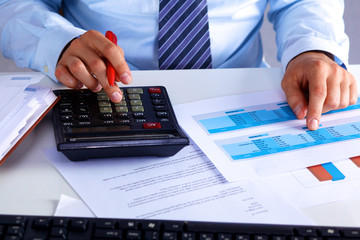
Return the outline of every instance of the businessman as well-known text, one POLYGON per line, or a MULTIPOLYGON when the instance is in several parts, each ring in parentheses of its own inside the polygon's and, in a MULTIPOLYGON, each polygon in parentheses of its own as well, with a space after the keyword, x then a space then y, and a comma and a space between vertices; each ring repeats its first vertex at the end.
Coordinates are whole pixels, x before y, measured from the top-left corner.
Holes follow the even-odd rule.
MULTIPOLYGON (((357 99, 357 90, 355 78, 345 69, 347 65, 349 42, 344 32, 343 12, 345 3, 339 0, 300 0, 296 1, 268 0, 197 0, 191 1, 147 0, 118 1, 114 0, 93 1, 87 0, 40 0, 2 0, 0 4, 1 50, 4 56, 13 59, 18 66, 31 68, 43 72, 53 79, 59 81, 70 88, 80 88, 85 86, 96 92, 103 88, 114 102, 121 101, 121 92, 117 86, 110 87, 106 77, 106 61, 110 61, 116 71, 116 81, 126 84, 132 82, 131 69, 169 69, 181 67, 188 68, 220 68, 267 67, 263 57, 261 37, 259 33, 267 4, 271 5, 268 17, 277 34, 278 59, 281 63, 284 75, 281 85, 286 95, 289 104, 298 118, 306 118, 308 128, 314 130, 318 128, 322 113, 354 104, 357 99), (173 60, 161 59, 172 55, 184 55, 185 50, 178 50, 184 43, 174 40, 175 47, 168 47, 166 43, 172 40, 163 40, 158 37, 168 36, 164 29, 174 22, 181 21, 179 25, 190 26, 193 22, 185 17, 192 15, 200 21, 187 29, 191 32, 199 26, 199 32, 205 33, 196 39, 205 39, 204 43, 189 44, 205 51, 196 55, 205 56, 203 64, 189 63, 182 59, 173 60), (111 30, 119 37, 117 46, 103 36, 106 30, 111 30), (164 67, 163 62, 177 62, 164 67)), ((173 39, 188 39, 179 35, 173 39)), ((171 25, 170 29, 176 28, 171 25)))

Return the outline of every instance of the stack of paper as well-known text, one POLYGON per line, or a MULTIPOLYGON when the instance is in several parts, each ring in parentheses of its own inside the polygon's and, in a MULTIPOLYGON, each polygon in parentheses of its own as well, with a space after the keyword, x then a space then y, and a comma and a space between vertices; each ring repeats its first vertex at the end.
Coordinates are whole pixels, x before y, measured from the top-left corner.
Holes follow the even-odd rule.
POLYGON ((20 142, 41 119, 46 113, 55 103, 57 98, 52 91, 51 88, 42 88, 33 86, 33 84, 39 81, 44 76, 40 75, 33 75, 29 76, 23 75, 4 75, 0 77, 0 87, 1 91, 0 98, 0 136, 3 136, 0 140, 0 164, 5 160, 20 142))

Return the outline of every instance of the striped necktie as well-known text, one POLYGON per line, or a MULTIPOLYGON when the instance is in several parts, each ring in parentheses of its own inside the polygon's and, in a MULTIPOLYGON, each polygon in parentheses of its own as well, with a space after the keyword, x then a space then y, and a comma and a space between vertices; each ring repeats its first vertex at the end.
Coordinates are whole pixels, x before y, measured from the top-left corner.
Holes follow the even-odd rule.
POLYGON ((201 69, 212 68, 212 64, 210 46, 209 30, 206 0, 160 0, 159 19, 159 68, 163 70, 168 69, 201 69))

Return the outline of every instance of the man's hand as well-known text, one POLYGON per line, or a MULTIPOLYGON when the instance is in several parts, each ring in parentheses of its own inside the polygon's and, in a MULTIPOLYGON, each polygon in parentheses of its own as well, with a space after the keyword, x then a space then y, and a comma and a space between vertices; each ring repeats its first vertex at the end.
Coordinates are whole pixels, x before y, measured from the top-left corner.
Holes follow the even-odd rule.
POLYGON ((293 110, 298 119, 302 119, 306 116, 306 121, 307 127, 311 130, 315 130, 318 128, 321 114, 332 110, 344 108, 357 102, 357 90, 356 81, 352 74, 345 70, 323 53, 319 52, 306 52, 299 55, 289 62, 281 84, 282 88, 286 95, 288 103, 293 110))
POLYGON ((90 30, 71 42, 70 46, 64 51, 58 63, 55 74, 58 80, 68 87, 73 88, 80 88, 84 85, 92 91, 97 92, 103 88, 113 102, 117 103, 121 101, 122 97, 120 89, 116 84, 112 87, 109 85, 106 73, 106 61, 110 61, 116 72, 116 81, 126 84, 130 83, 132 79, 130 70, 125 60, 123 50, 118 46, 114 44, 98 31, 90 30))

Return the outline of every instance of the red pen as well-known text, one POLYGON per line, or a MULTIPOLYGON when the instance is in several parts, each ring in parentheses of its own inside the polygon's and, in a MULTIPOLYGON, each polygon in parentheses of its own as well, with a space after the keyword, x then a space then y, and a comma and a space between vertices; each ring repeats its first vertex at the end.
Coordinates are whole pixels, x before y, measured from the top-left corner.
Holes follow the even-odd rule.
MULTIPOLYGON (((110 61, 107 61, 107 76, 110 87, 111 85, 112 87, 115 83, 115 70, 110 61)), ((107 38, 115 44, 117 44, 117 39, 116 35, 112 32, 111 31, 107 31, 105 35, 106 39, 107 38)))

